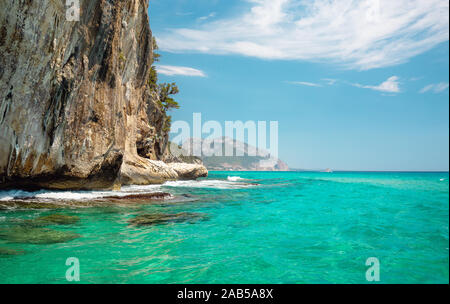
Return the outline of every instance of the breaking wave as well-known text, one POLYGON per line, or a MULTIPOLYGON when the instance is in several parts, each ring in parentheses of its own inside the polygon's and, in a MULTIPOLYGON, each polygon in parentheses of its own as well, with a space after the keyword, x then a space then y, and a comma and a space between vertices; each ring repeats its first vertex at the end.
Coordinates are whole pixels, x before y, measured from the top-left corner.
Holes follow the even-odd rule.
POLYGON ((43 200, 73 200, 78 201, 100 199, 106 197, 122 197, 137 194, 146 194, 158 192, 176 187, 193 188, 227 189, 241 189, 254 186, 255 184, 236 182, 243 179, 239 177, 230 177, 226 180, 201 180, 197 181, 193 180, 185 181, 169 181, 161 185, 141 185, 123 186, 121 190, 101 191, 66 191, 46 190, 32 191, 14 190, 0 191, 0 201, 8 201, 24 199, 43 200))
POLYGON ((7 201, 21 199, 28 199, 71 200, 80 200, 99 199, 105 197, 109 197, 113 196, 118 197, 126 196, 134 194, 141 194, 158 192, 161 188, 161 185, 148 185, 146 186, 124 186, 121 190, 115 191, 65 191, 41 190, 32 192, 28 191, 18 190, 0 191, 0 201, 7 201))
POLYGON ((227 180, 201 180, 197 181, 193 180, 187 181, 169 181, 163 184, 163 186, 168 187, 176 187, 197 188, 201 188, 222 189, 240 189, 247 188, 255 186, 255 184, 245 183, 227 180))

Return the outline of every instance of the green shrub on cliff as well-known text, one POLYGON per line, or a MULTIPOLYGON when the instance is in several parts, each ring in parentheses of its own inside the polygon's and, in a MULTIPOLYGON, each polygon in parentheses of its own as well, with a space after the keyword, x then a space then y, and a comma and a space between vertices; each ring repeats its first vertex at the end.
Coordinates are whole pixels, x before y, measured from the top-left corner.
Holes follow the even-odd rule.
POLYGON ((171 115, 167 116, 165 121, 164 122, 163 128, 163 132, 169 132, 171 127, 172 119, 171 115))
POLYGON ((160 57, 160 54, 156 53, 155 51, 159 49, 159 48, 156 41, 155 37, 152 37, 152 42, 153 54, 152 65, 154 62, 158 62, 160 57))
POLYGON ((149 73, 149 78, 148 83, 151 91, 156 91, 157 89, 157 82, 158 80, 156 68, 153 66, 151 66, 149 73))
POLYGON ((173 108, 179 109, 179 104, 169 95, 174 95, 179 93, 179 89, 175 83, 164 83, 158 85, 160 101, 164 110, 167 111, 173 108))
POLYGON ((153 64, 159 61, 160 55, 154 51, 158 50, 158 47, 155 39, 153 36, 152 40, 153 54, 152 60, 152 65, 149 72, 149 78, 148 83, 151 91, 157 91, 158 85, 157 87, 158 77, 156 68, 153 64))
MULTIPOLYGON (((152 40, 153 53, 152 65, 149 72, 149 78, 148 82, 149 86, 152 91, 157 93, 159 97, 159 104, 162 110, 167 111, 175 108, 178 109, 180 105, 175 101, 171 95, 175 95, 179 93, 179 89, 175 83, 164 83, 158 84, 158 77, 156 68, 153 64, 155 62, 159 62, 160 54, 154 52, 159 49, 154 36, 152 40)), ((170 124, 170 119, 166 119, 168 120, 170 124)), ((170 129, 170 125, 167 127, 170 129)))

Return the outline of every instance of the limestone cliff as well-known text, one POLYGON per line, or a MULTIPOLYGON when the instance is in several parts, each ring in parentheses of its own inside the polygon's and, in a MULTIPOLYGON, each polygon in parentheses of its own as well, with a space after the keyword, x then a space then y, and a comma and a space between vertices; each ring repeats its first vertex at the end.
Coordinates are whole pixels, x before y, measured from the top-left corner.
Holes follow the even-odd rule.
POLYGON ((168 155, 166 149, 168 137, 163 127, 166 118, 148 88, 148 73, 152 58, 152 39, 147 11, 149 0, 80 0, 80 21, 66 21, 65 1, 47 0, 2 0, 0 14, 0 187, 39 187, 63 189, 79 189, 110 188, 116 185, 135 183, 141 184, 156 183, 180 177, 175 170, 161 161, 168 155))

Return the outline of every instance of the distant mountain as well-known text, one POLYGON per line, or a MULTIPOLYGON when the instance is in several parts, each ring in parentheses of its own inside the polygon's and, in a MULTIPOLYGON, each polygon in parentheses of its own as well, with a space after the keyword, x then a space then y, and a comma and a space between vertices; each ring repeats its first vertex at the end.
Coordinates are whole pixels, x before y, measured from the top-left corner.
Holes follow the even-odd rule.
POLYGON ((215 149, 222 150, 222 155, 225 155, 225 151, 233 151, 233 156, 205 156, 205 154, 212 155, 214 151, 212 143, 202 139, 192 138, 188 140, 181 147, 171 144, 171 153, 186 162, 190 160, 194 162, 201 160, 208 170, 215 170, 220 171, 224 170, 237 171, 289 171, 288 165, 279 159, 272 157, 268 151, 260 149, 243 142, 232 139, 228 137, 223 137, 215 140, 217 144, 222 145, 215 149), (201 157, 188 156, 193 154, 193 151, 201 151, 203 147, 203 152, 201 157))

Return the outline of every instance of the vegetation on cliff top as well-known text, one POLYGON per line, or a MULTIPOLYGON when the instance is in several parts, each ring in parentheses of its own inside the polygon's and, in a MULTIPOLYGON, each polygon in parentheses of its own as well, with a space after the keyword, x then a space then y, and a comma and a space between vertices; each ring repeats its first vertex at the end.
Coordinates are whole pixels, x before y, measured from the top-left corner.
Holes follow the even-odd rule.
POLYGON ((170 95, 175 95, 179 93, 179 90, 176 83, 158 83, 158 76, 156 68, 153 64, 156 62, 158 62, 161 55, 155 52, 159 48, 156 41, 154 36, 152 40, 153 48, 153 54, 152 65, 150 69, 149 81, 149 85, 150 89, 158 94, 159 98, 159 103, 161 107, 165 112, 173 108, 179 108, 179 104, 170 95))
POLYGON ((149 80, 148 82, 150 90, 158 95, 158 103, 161 109, 166 116, 165 125, 164 123, 163 131, 166 132, 170 131, 171 123, 171 116, 166 114, 168 110, 174 109, 178 109, 179 105, 177 101, 171 96, 180 93, 176 83, 158 83, 158 76, 156 68, 154 65, 155 62, 158 62, 161 55, 155 52, 155 51, 159 49, 155 37, 152 37, 152 44, 153 52, 152 65, 149 72, 149 80))

